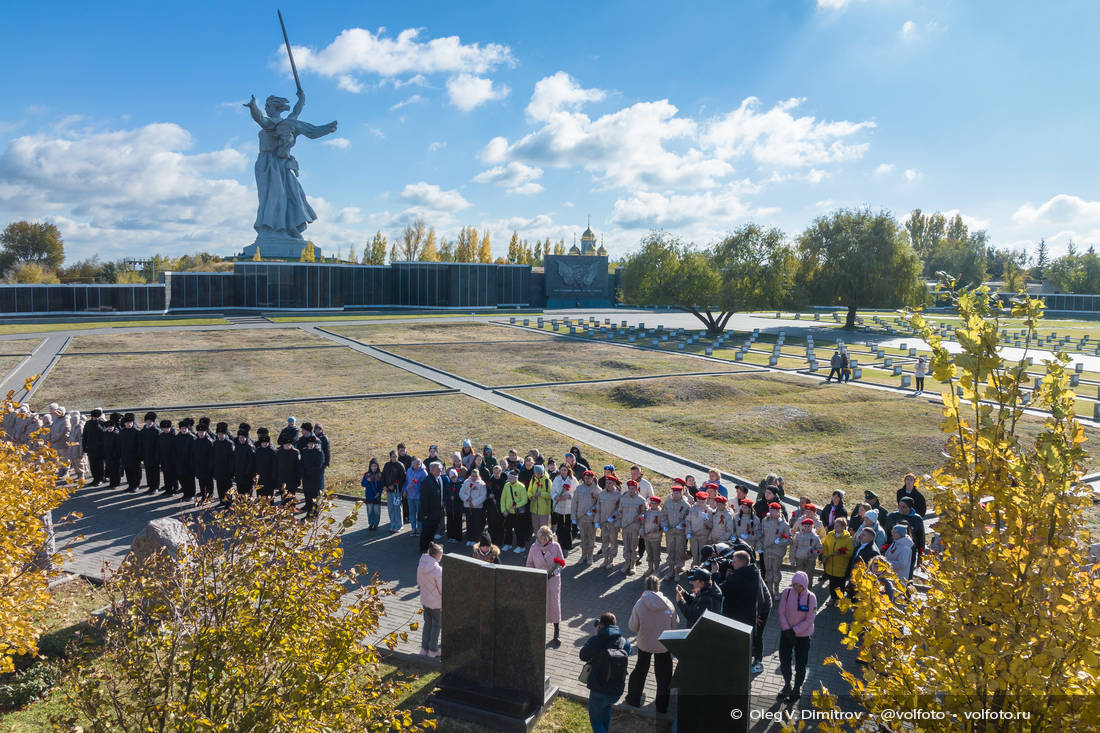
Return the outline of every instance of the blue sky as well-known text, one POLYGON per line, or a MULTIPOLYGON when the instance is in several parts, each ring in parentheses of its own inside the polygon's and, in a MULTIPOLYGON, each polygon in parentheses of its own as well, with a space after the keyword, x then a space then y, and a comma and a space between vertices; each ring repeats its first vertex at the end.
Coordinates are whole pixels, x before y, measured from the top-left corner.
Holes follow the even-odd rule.
MULTIPOLYGON (((327 250, 362 245, 378 229, 393 237, 410 218, 422 216, 446 237, 468 224, 491 231, 494 254, 503 254, 512 229, 529 238, 578 238, 588 216, 613 255, 628 252, 651 228, 664 228, 702 246, 750 219, 778 226, 794 236, 816 216, 842 206, 959 212, 1001 247, 1031 247, 1043 236, 1060 252, 1068 242, 1100 243, 1097 60, 1100 5, 1089 2, 910 2, 906 0, 806 0, 727 2, 389 3, 283 2, 282 7, 307 93, 304 121, 340 121, 337 133, 323 140, 299 139, 294 152, 319 219, 306 234, 327 250)), ((252 94, 294 97, 274 5, 258 3, 88 4, 71 2, 7 7, 0 121, 0 219, 52 219, 63 229, 71 260, 97 253, 104 259, 199 250, 233 255, 253 239, 256 128, 241 105, 252 94)))

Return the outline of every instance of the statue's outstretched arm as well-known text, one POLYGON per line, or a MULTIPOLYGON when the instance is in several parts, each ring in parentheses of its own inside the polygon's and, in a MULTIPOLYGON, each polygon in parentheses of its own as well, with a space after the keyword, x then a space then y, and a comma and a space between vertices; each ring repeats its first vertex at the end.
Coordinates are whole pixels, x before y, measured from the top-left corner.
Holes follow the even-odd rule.
POLYGON ((304 106, 304 91, 298 88, 297 95, 298 100, 287 118, 297 119, 304 106))
POLYGON ((249 102, 243 105, 244 106, 249 109, 251 116, 258 125, 263 126, 263 117, 256 103, 254 95, 252 95, 249 102))

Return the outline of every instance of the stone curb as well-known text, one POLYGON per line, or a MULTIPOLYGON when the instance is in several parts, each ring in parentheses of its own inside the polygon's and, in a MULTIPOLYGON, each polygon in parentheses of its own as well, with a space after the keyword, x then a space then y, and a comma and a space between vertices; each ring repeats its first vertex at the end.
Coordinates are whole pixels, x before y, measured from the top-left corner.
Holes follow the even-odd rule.
MULTIPOLYGON (((256 347, 193 349, 171 349, 134 352, 141 355, 154 354, 218 353, 237 352, 280 351, 327 349, 344 348, 336 344, 320 344, 318 345, 294 345, 279 347, 256 347)), ((71 352, 63 355, 67 357, 102 356, 120 356, 119 352, 71 352)))
MULTIPOLYGON (((164 406, 142 406, 105 409, 106 412, 137 412, 150 410, 159 411, 170 411, 246 407, 315 402, 330 402, 430 396, 456 394, 459 390, 441 386, 439 389, 384 393, 374 393, 286 398, 267 400, 164 406)), ((84 411, 85 415, 91 411, 84 411)))

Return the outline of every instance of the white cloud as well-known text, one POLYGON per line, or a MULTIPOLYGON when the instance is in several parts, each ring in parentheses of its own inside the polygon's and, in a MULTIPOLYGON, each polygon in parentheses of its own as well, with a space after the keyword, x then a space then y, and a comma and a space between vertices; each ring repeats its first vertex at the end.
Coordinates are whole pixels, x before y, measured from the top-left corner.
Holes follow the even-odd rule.
POLYGON ((389 110, 395 111, 409 105, 426 101, 418 94, 414 94, 409 97, 391 106, 389 110))
POLYGON ((1058 194, 1036 208, 1029 202, 1020 206, 1012 215, 1012 219, 1016 224, 1027 225, 1035 224, 1056 225, 1071 228, 1087 227, 1100 224, 1100 201, 1087 201, 1077 196, 1068 194, 1058 194))
POLYGON ((543 186, 534 181, 543 175, 543 170, 517 161, 513 161, 504 166, 497 166, 477 174, 473 180, 482 183, 494 183, 507 189, 509 193, 528 195, 543 191, 543 186))
POLYGON ((338 78, 338 88, 354 93, 359 93, 364 89, 364 85, 354 77, 348 74, 341 74, 338 78))
POLYGON ((447 144, 445 141, 434 141, 429 144, 427 149, 429 153, 437 152, 446 148, 447 144))
MULTIPOLYGON (((464 44, 457 35, 420 41, 421 29, 405 29, 396 38, 384 36, 384 28, 375 33, 363 28, 344 29, 328 46, 317 50, 296 45, 293 50, 299 70, 315 72, 324 76, 337 78, 339 87, 357 92, 361 87, 353 74, 375 74, 384 78, 412 75, 400 84, 424 84, 426 74, 483 74, 503 65, 514 65, 514 59, 508 46, 496 43, 480 44, 464 44)), ((290 72, 289 64, 280 48, 278 62, 285 72, 290 72)))
POLYGON ((385 140, 386 136, 385 132, 379 128, 374 127, 368 124, 369 123, 364 123, 364 127, 367 132, 371 135, 375 137, 380 140, 385 140))
POLYGON ((918 23, 912 20, 906 20, 902 25, 898 32, 899 39, 903 42, 911 43, 922 39, 931 34, 944 30, 943 26, 935 20, 931 20, 923 23, 918 23))
POLYGON ((421 181, 417 183, 406 185, 400 195, 412 207, 425 210, 452 213, 467 208, 471 205, 457 190, 442 190, 440 186, 421 181))
POLYGON ((507 85, 495 85, 491 79, 467 74, 461 74, 447 80, 446 86, 450 101, 452 105, 464 111, 469 111, 487 102, 505 97, 511 92, 507 85))
POLYGON ((906 20, 903 24, 899 32, 900 37, 904 40, 911 40, 916 35, 917 29, 916 24, 911 20, 906 20))
POLYGON ((876 127, 874 122, 820 121, 811 116, 793 117, 790 112, 805 103, 805 98, 792 98, 779 103, 766 112, 759 112, 760 101, 753 96, 742 101, 740 107, 711 124, 703 138, 723 158, 750 156, 759 163, 780 166, 796 167, 840 162, 860 158, 868 147, 867 143, 848 144, 842 141, 862 131, 876 127))
MULTIPOLYGON (((789 112, 803 102, 799 99, 787 100, 762 113, 757 98, 747 98, 735 112, 705 121, 683 116, 668 100, 640 102, 592 119, 581 110, 585 104, 606 98, 603 90, 583 88, 562 71, 538 82, 526 111, 530 120, 539 124, 535 130, 512 143, 502 136, 491 139, 480 155, 491 166, 516 161, 538 166, 581 167, 606 186, 637 189, 662 188, 713 188, 733 173, 733 160, 747 158, 761 168, 812 168, 860 158, 868 144, 846 141, 861 131, 874 127, 874 122, 823 122, 809 116, 795 117, 789 112)), ((820 181, 827 172, 819 169, 802 175, 803 181, 820 181)))
POLYGON ((956 216, 960 216, 965 224, 971 232, 982 230, 988 230, 990 226, 990 220, 977 217, 962 212, 958 209, 952 209, 941 212, 945 218, 949 221, 956 216))
POLYGON ((534 120, 548 121, 557 113, 565 109, 574 110, 579 109, 584 103, 604 100, 606 93, 601 89, 583 89, 573 78, 563 71, 559 71, 551 76, 543 78, 536 83, 531 100, 526 109, 527 115, 534 120))
POLYGON ((705 222, 712 226, 729 225, 747 219, 751 215, 764 212, 755 212, 741 198, 748 185, 733 185, 719 191, 708 191, 696 194, 666 194, 641 191, 630 194, 627 198, 615 201, 610 222, 632 229, 645 229, 682 226, 705 222))
POLYGON ((909 168, 904 171, 904 176, 907 182, 912 183, 920 181, 923 177, 923 173, 917 169, 909 168))
POLYGON ((844 9, 852 0, 817 0, 817 5, 818 9, 836 10, 844 9))
POLYGON ((886 176, 893 172, 894 168, 894 165, 889 163, 880 163, 875 169, 873 174, 875 178, 881 178, 886 176))
POLYGON ((97 253, 105 259, 138 249, 174 253, 204 249, 226 253, 226 242, 248 243, 254 235, 251 228, 256 206, 254 190, 231 177, 247 172, 249 160, 243 152, 228 147, 213 151, 189 153, 195 142, 189 132, 175 123, 156 123, 133 129, 35 134, 12 139, 0 156, 0 213, 9 218, 49 218, 57 222, 66 239, 71 260, 97 253))
POLYGON ((347 149, 351 147, 351 143, 348 139, 340 137, 335 138, 330 138, 323 141, 323 144, 340 149, 347 149))

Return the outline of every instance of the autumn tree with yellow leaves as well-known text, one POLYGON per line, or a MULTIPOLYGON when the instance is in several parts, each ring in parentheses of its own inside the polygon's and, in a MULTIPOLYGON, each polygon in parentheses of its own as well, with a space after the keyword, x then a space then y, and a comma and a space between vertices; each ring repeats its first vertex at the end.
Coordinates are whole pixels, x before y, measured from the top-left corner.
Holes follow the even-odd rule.
MULTIPOLYGON (((43 613, 50 604, 49 580, 57 573, 49 568, 60 563, 60 555, 47 558, 42 555, 48 536, 42 517, 56 508, 70 496, 71 487, 57 485, 57 455, 46 443, 44 431, 38 431, 25 442, 13 443, 8 435, 0 435, 0 673, 13 671, 13 656, 37 652, 37 640, 43 631, 43 613)), ((22 419, 10 392, 2 406, 2 423, 8 430, 22 419)), ((29 391, 33 378, 25 384, 29 391)))
MULTIPOLYGON (((880 581, 861 567, 853 573, 857 601, 841 601, 841 610, 852 610, 852 622, 840 625, 846 647, 860 649, 863 668, 842 670, 857 705, 865 712, 861 719, 819 724, 822 731, 850 730, 873 723, 885 730, 942 731, 1071 731, 1095 729, 1100 713, 1100 579, 1088 559, 1089 536, 1083 521, 1089 488, 1080 482, 1085 455, 1085 433, 1075 417, 1075 395, 1069 387, 1069 357, 1063 352, 1046 362, 1046 372, 1029 405, 1049 411, 1047 418, 1025 417, 1025 395, 1030 393, 1026 358, 1011 362, 1001 355, 1001 304, 983 287, 953 295, 961 324, 954 330, 961 352, 952 355, 921 313, 910 313, 910 322, 932 349, 930 374, 944 385, 943 430, 948 437, 945 464, 923 483, 937 516, 938 553, 925 558, 928 588, 897 594, 893 602, 882 591, 880 581), (927 717, 901 721, 895 717, 897 710, 917 710, 927 717)), ((1012 303, 1010 314, 1033 334, 1044 310, 1042 301, 1021 296, 1012 303)), ((829 710, 838 703, 832 695, 818 691, 814 696, 817 707, 829 710)))
POLYGON ((298 522, 292 512, 263 500, 241 499, 206 525, 197 519, 191 528, 195 541, 174 556, 162 553, 138 563, 129 559, 109 574, 110 619, 103 627, 105 641, 101 658, 76 670, 68 697, 70 712, 56 723, 92 731, 253 731, 278 732, 366 730, 405 731, 433 727, 433 722, 416 723, 426 712, 396 707, 407 687, 384 677, 378 650, 394 647, 404 632, 377 637, 386 589, 377 579, 361 577, 362 569, 342 569, 341 536, 354 522, 354 515, 339 522, 326 512, 320 522, 298 522))

